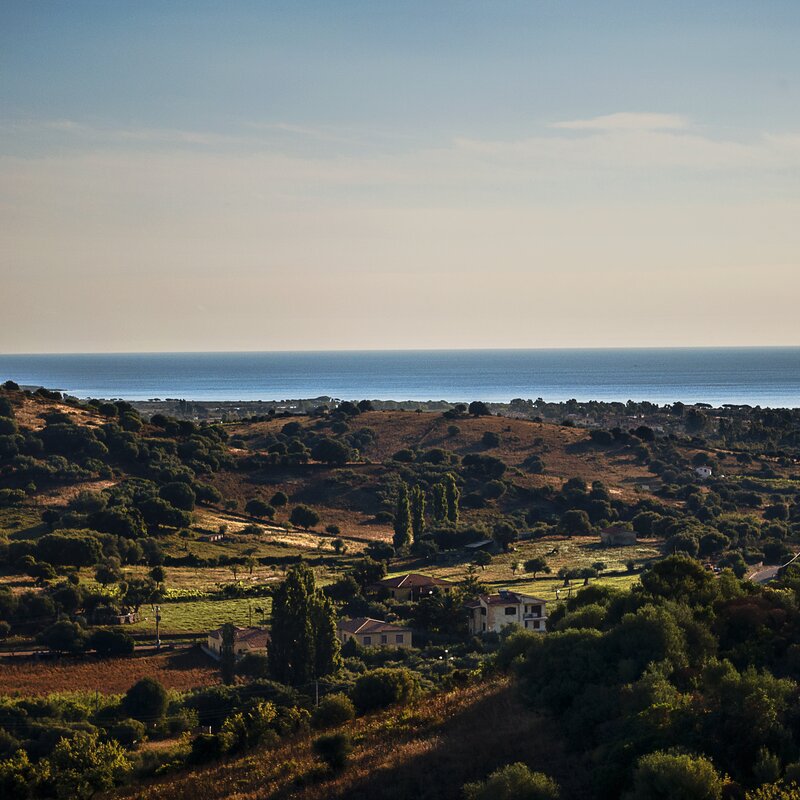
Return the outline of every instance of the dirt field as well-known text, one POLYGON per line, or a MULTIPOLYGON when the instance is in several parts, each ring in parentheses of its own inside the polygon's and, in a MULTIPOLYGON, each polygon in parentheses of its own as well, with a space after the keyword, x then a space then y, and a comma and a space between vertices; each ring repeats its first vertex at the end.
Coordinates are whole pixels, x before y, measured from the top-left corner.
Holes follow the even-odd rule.
POLYGON ((185 690, 200 686, 219 683, 219 669, 198 647, 156 655, 135 655, 129 658, 100 660, 92 657, 43 661, 3 659, 0 665, 0 694, 34 696, 67 691, 99 691, 104 694, 116 694, 124 692, 137 681, 144 677, 154 677, 168 689, 185 690))

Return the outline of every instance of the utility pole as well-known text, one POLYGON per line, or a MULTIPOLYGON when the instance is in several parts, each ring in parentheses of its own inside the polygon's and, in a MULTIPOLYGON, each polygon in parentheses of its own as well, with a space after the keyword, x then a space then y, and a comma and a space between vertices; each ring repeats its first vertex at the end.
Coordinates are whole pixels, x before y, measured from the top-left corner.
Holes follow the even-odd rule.
POLYGON ((160 606, 156 605, 155 608, 156 635, 156 647, 159 651, 161 646, 160 633, 160 627, 161 615, 160 606))

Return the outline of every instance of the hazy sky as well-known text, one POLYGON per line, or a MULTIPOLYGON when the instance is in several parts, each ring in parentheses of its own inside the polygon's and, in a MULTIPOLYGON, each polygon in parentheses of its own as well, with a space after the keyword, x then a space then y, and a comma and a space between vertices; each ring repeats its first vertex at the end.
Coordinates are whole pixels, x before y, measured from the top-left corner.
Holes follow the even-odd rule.
POLYGON ((188 2, 29 2, 6 0, 0 9, 0 352, 800 344, 800 1, 735 2, 460 1, 188 2))

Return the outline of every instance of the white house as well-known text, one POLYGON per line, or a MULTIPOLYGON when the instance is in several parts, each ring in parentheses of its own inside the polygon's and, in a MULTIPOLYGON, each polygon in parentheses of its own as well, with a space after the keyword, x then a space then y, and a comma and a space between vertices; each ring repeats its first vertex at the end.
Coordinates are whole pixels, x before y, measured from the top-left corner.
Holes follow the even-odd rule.
POLYGON ((499 632, 509 624, 544 633, 546 629, 546 603, 543 599, 507 590, 499 590, 497 594, 478 596, 465 606, 469 613, 469 630, 472 635, 490 632, 499 632))

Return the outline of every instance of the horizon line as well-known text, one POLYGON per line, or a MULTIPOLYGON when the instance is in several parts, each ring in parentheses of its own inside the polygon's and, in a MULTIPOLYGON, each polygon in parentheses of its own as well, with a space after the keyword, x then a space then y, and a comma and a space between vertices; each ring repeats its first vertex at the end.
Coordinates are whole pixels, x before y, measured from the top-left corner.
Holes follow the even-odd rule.
POLYGON ((256 349, 226 350, 168 350, 116 351, 67 351, 57 352, 49 351, 0 353, 1 357, 72 356, 190 355, 321 354, 408 353, 483 352, 528 352, 577 351, 673 351, 677 350, 690 351, 713 350, 777 350, 800 349, 800 344, 734 345, 654 345, 632 346, 615 345, 611 346, 596 345, 580 346, 518 347, 442 347, 420 348, 347 348, 325 349, 308 348, 264 350, 256 349))

